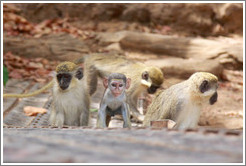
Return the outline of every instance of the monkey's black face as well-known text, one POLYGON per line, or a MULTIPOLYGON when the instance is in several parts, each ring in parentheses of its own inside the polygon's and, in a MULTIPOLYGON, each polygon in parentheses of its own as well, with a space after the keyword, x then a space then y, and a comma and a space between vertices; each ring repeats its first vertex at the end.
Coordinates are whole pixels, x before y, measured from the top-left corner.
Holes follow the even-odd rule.
MULTIPOLYGON (((207 92, 208 91, 212 88, 214 87, 212 86, 215 86, 215 85, 212 84, 210 83, 206 80, 205 79, 199 87, 200 92, 203 93, 207 92)), ((213 95, 210 97, 209 102, 212 106, 217 100, 218 96, 218 95, 216 91, 215 91, 213 95)), ((217 90, 217 84, 216 84, 216 88, 217 90)))
POLYGON ((151 85, 150 88, 147 89, 148 93, 150 94, 154 94, 159 87, 160 86, 151 85))
POLYGON ((59 85, 62 90, 66 90, 69 86, 72 78, 71 74, 66 73, 62 73, 57 75, 57 79, 59 83, 59 85))
POLYGON ((217 100, 218 96, 217 92, 215 92, 209 100, 210 104, 213 105, 217 100))

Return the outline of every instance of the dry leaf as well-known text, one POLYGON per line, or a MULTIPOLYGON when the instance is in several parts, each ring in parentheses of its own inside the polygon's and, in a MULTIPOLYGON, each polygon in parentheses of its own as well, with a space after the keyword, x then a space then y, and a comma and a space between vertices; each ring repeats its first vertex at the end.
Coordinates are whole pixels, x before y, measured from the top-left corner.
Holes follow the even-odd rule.
POLYGON ((38 113, 43 114, 47 112, 47 109, 37 107, 29 106, 25 106, 23 109, 26 115, 29 116, 36 116, 38 113))
POLYGON ((38 69, 39 68, 43 68, 43 64, 39 63, 31 62, 28 64, 28 68, 38 69))
POLYGON ((42 82, 45 80, 47 80, 47 76, 51 71, 55 70, 55 67, 58 63, 58 61, 49 61, 43 58, 35 58, 31 59, 14 55, 10 52, 8 52, 3 56, 4 62, 4 64, 7 68, 9 72, 9 76, 10 78, 21 79, 31 79, 38 82, 42 82))
POLYGON ((43 83, 47 82, 47 79, 41 78, 36 78, 34 79, 36 82, 43 83))
POLYGON ((20 79, 22 78, 22 75, 16 70, 12 71, 14 72, 9 73, 9 77, 11 78, 20 79))

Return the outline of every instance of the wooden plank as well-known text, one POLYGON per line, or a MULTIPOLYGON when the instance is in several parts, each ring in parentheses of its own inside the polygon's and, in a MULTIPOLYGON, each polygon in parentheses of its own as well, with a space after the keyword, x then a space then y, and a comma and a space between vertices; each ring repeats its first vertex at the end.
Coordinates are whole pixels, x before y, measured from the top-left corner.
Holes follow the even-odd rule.
POLYGON ((231 135, 227 136, 215 133, 187 132, 163 130, 139 129, 115 129, 111 130, 93 129, 48 129, 34 128, 24 129, 12 129, 4 128, 3 133, 3 163, 17 162, 20 163, 27 162, 39 163, 50 162, 71 162, 82 163, 86 162, 91 163, 211 163, 243 163, 243 137, 231 135))

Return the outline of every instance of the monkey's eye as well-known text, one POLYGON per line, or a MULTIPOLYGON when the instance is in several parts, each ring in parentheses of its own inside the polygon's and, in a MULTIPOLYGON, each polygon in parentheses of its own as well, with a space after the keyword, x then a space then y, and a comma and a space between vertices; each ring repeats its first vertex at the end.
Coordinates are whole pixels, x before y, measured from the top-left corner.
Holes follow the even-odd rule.
POLYGON ((58 74, 57 77, 58 81, 59 80, 62 78, 62 74, 58 74))
POLYGON ((112 87, 116 87, 116 84, 114 83, 110 85, 114 86, 112 87))
POLYGON ((142 73, 142 79, 147 80, 148 80, 149 76, 148 72, 146 71, 142 73))
POLYGON ((65 75, 67 74, 61 73, 56 76, 58 81, 60 81, 62 79, 66 79, 68 76, 65 75))
POLYGON ((119 87, 123 87, 123 84, 119 84, 119 87))
POLYGON ((202 93, 203 93, 209 89, 209 84, 207 80, 204 80, 200 86, 199 88, 202 93))

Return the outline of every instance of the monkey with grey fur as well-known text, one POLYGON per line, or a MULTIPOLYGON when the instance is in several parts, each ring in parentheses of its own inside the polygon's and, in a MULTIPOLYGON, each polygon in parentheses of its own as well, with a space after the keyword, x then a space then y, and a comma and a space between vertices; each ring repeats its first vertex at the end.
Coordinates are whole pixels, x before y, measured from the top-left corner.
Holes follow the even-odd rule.
POLYGON ((130 86, 130 81, 131 81, 128 77, 128 80, 124 74, 116 73, 111 73, 108 78, 104 78, 103 83, 104 87, 106 88, 103 97, 101 101, 99 110, 98 112, 97 127, 101 127, 103 128, 108 127, 109 123, 111 119, 111 116, 118 115, 122 115, 124 123, 123 122, 123 127, 126 128, 126 127, 131 128, 130 116, 129 111, 129 107, 127 103, 126 102, 126 94, 125 90, 129 88, 130 86))

